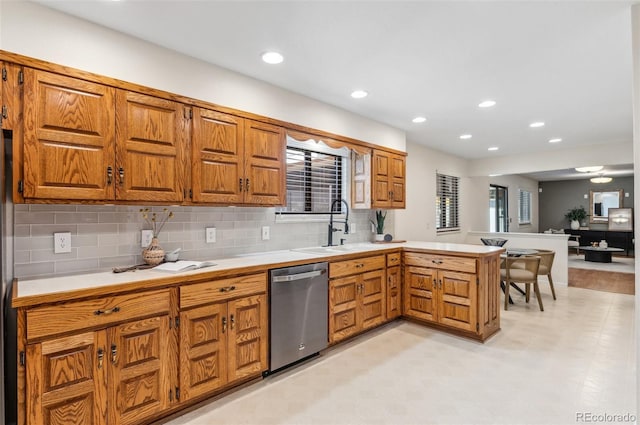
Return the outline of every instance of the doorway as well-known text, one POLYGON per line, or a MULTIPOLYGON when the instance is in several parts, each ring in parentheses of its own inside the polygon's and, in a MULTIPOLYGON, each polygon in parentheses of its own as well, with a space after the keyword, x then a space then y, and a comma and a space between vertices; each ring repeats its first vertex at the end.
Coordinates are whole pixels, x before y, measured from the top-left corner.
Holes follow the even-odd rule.
POLYGON ((490 195, 489 202, 490 232, 508 232, 509 223, 508 212, 508 188, 506 187, 495 185, 490 185, 490 195))

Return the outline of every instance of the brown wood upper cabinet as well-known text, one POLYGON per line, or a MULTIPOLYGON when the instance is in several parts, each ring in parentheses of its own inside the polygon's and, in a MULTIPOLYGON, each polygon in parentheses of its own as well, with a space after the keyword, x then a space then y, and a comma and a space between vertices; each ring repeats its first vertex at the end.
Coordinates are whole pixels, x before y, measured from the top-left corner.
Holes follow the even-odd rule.
POLYGON ((31 199, 179 202, 183 200, 183 154, 187 137, 183 114, 184 106, 178 103, 43 71, 24 68, 24 198, 31 199))
POLYGON ((259 122, 216 111, 195 107, 193 115, 192 160, 192 180, 193 201, 197 203, 271 205, 284 205, 286 190, 286 172, 285 155, 286 145, 284 129, 278 126, 259 122))
POLYGON ((405 208, 405 194, 406 162, 404 156, 374 149, 373 152, 373 173, 372 208, 405 208))

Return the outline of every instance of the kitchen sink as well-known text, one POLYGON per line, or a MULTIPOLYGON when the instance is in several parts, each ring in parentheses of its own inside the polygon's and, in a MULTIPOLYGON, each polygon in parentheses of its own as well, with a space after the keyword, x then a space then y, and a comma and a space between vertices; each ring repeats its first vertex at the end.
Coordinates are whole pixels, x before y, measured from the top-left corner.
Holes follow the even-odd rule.
POLYGON ((339 245, 339 246, 312 247, 291 249, 291 251, 297 252, 317 254, 330 254, 350 252, 362 250, 362 246, 339 245))

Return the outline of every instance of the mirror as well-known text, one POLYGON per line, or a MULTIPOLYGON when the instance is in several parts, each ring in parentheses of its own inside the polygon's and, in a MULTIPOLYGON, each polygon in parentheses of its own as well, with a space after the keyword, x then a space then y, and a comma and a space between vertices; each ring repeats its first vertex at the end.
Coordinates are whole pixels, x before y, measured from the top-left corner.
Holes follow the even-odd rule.
POLYGON ((623 190, 605 191, 596 191, 590 190, 590 223, 604 223, 608 222, 608 210, 611 208, 620 208, 623 195, 623 190))

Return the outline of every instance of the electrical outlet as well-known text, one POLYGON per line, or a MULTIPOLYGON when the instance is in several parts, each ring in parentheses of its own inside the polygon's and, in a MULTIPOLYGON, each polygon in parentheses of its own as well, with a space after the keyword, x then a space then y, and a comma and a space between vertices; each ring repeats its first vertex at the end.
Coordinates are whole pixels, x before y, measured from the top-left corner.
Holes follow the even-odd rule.
POLYGON ((142 230, 141 233, 141 247, 145 248, 149 246, 153 238, 153 231, 151 230, 142 230))
POLYGON ((349 223, 349 233, 351 234, 355 234, 356 232, 356 225, 355 223, 351 223, 350 225, 349 223))
POLYGON ((60 233, 54 233, 54 253, 58 254, 59 253, 71 253, 71 232, 62 232, 60 233))
POLYGON ((263 226, 262 229, 262 240, 269 240, 270 238, 270 227, 268 226, 263 226))
POLYGON ((206 242, 208 244, 217 242, 216 241, 216 228, 214 227, 208 227, 205 234, 206 242))

